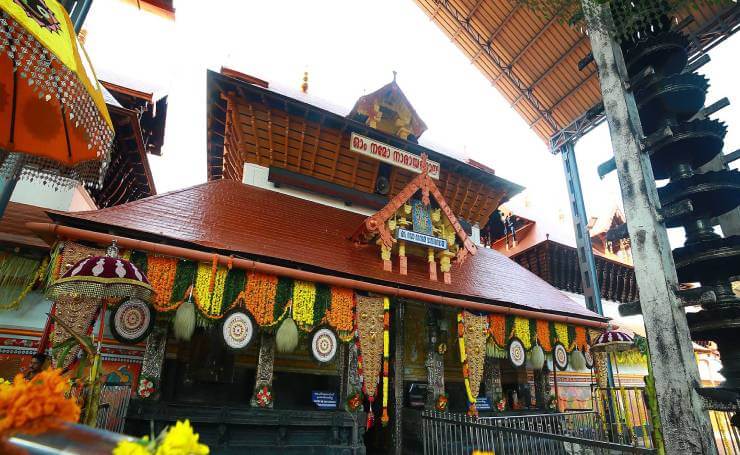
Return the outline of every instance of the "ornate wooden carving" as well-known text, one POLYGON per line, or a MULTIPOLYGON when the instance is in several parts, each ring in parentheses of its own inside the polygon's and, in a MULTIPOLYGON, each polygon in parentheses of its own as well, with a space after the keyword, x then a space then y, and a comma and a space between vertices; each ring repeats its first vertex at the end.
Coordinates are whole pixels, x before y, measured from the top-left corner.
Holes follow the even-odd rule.
POLYGON ((484 373, 485 395, 493 406, 495 406, 496 401, 500 400, 502 396, 501 369, 500 368, 499 359, 494 359, 486 356, 484 367, 484 373))
MULTIPOLYGON (((266 385, 270 390, 272 386, 273 371, 275 356, 275 339, 274 335, 263 332, 261 336, 254 392, 250 402, 251 406, 258 407, 256 396, 256 392, 266 385)), ((267 407, 273 408, 272 401, 267 407)))

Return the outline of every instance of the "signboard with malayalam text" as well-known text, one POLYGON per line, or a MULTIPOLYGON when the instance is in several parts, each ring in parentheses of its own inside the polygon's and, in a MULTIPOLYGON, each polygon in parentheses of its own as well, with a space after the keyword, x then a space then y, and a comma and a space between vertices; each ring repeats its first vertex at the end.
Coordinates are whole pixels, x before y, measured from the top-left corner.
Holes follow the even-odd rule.
POLYGON ((439 249, 447 249, 448 245, 446 240, 436 237, 399 228, 397 230, 397 240, 403 240, 422 245, 439 249))
POLYGON ((490 401, 487 397, 480 397, 476 398, 476 409, 480 411, 489 411, 492 409, 490 401))
MULTIPOLYGON (((357 153, 409 170, 416 173, 421 173, 421 168, 422 160, 420 156, 414 154, 364 136, 352 132, 350 139, 350 150, 357 153)), ((439 179, 440 175, 440 163, 427 159, 428 171, 429 176, 435 179, 439 179)))
POLYGON ((338 401, 337 397, 337 393, 333 392, 317 391, 312 391, 312 400, 315 405, 320 409, 336 409, 338 401))

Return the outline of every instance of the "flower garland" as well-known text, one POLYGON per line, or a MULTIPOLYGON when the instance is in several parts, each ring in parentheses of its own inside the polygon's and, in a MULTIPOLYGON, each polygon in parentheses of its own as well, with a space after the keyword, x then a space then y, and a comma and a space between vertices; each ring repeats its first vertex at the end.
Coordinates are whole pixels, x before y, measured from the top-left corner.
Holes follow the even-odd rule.
POLYGON ((390 347, 389 328, 389 312, 390 302, 389 298, 385 297, 383 303, 383 373, 383 385, 382 408, 382 413, 381 422, 382 426, 387 426, 389 421, 388 410, 388 398, 389 376, 389 351, 390 347))
POLYGON ((293 312, 292 316, 299 328, 305 331, 310 330, 314 324, 314 305, 316 301, 316 288, 315 283, 303 281, 295 281, 293 289, 293 312))
POLYGON ((566 324, 560 323, 554 323, 554 333, 556 340, 562 344, 568 349, 569 344, 568 333, 568 328, 566 324))
POLYGON ((270 407, 273 398, 271 391, 267 385, 263 385, 256 394, 256 401, 258 406, 262 408, 266 408, 270 407))
POLYGON ((245 291, 245 301, 247 308, 254 318, 256 323, 261 326, 268 325, 274 322, 274 303, 276 295, 278 280, 276 276, 254 272, 249 274, 245 291))
POLYGON ((228 271, 226 268, 217 268, 214 274, 213 264, 199 263, 196 276, 194 290, 195 303, 201 316, 211 320, 220 318, 221 314, 222 300, 225 282, 228 271))
POLYGON ((517 317, 515 317, 514 322, 514 336, 518 338, 522 343, 525 349, 527 350, 531 349, 532 345, 532 341, 530 331, 530 322, 528 319, 517 317))
POLYGON ((69 389, 69 382, 63 378, 59 369, 48 369, 38 373, 31 381, 26 381, 21 374, 16 375, 12 385, 0 385, 0 440, 18 433, 36 435, 57 427, 62 422, 76 422, 80 415, 80 409, 75 400, 64 396, 69 389))
POLYGON ((314 326, 322 323, 325 321, 326 315, 330 308, 331 304, 331 288, 324 284, 316 283, 316 298, 313 307, 313 316, 314 326))
POLYGON ((337 332, 340 340, 346 342, 352 339, 353 334, 355 295, 353 290, 344 288, 331 287, 331 301, 330 308, 326 315, 327 321, 337 332))
POLYGON ((169 427, 162 431, 159 436, 150 441, 149 437, 146 436, 140 439, 131 441, 127 439, 121 440, 113 450, 112 455, 208 455, 210 450, 208 446, 199 442, 199 435, 195 433, 188 419, 183 422, 178 420, 174 427, 169 427))
POLYGON ((177 305, 172 306, 171 301, 173 286, 178 266, 178 259, 174 258, 152 255, 147 258, 146 264, 146 274, 155 293, 153 303, 156 310, 160 312, 165 312, 173 310, 177 305))
POLYGON ((548 321, 540 320, 536 320, 536 329, 537 341, 544 351, 548 352, 552 351, 552 347, 550 329, 550 325, 548 321))
POLYGON ((588 345, 586 331, 585 327, 581 326, 575 326, 575 347, 580 350, 585 350, 588 345))
POLYGON ((189 290, 195 281, 197 275, 198 263, 192 261, 178 260, 174 281, 172 287, 170 302, 175 304, 174 309, 189 296, 189 290))
POLYGON ((464 337, 465 333, 463 311, 459 311, 457 316, 458 338, 459 352, 463 370, 463 375, 466 393, 469 404, 469 407, 467 413, 470 416, 477 416, 478 412, 475 405, 476 399, 473 395, 471 388, 469 375, 470 373, 466 352, 465 340, 464 337))
POLYGON ((506 316, 499 314, 488 314, 489 332, 495 343, 500 347, 505 347, 507 343, 508 335, 506 332, 506 316))
POLYGON ((435 403, 435 408, 437 411, 444 412, 447 410, 448 404, 448 397, 443 393, 441 393, 438 397, 435 403))
POLYGON ((239 298, 246 286, 246 274, 244 270, 241 270, 232 268, 228 270, 225 280, 222 297, 222 315, 236 306, 239 302, 239 298))
POLYGON ((14 300, 7 303, 0 303, 0 310, 12 310, 17 308, 27 295, 39 281, 43 281, 44 274, 47 273, 49 263, 49 259, 45 258, 25 287, 21 291, 14 300))

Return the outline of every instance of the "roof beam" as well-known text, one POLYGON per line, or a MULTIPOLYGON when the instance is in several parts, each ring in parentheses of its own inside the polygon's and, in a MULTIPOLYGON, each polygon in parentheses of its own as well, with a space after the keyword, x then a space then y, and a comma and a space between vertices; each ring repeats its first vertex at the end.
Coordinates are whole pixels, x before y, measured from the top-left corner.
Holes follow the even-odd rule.
MULTIPOLYGON (((556 69, 559 65, 563 61, 582 43, 586 40, 587 36, 583 35, 579 39, 574 42, 556 61, 549 65, 547 69, 532 82, 529 87, 528 91, 531 92, 536 88, 539 83, 556 69)), ((520 100, 524 97, 524 93, 521 93, 511 104, 512 107, 516 106, 520 100)))
POLYGON ((545 119, 550 127, 554 130, 560 129, 550 114, 542 104, 530 93, 526 93, 528 87, 513 73, 511 68, 505 64, 499 55, 492 48, 490 42, 483 42, 482 38, 478 32, 471 27, 468 23, 464 21, 464 17, 450 4, 449 0, 435 0, 435 2, 445 8, 462 26, 470 36, 489 56, 495 64, 499 67, 500 71, 504 72, 507 78, 520 93, 524 93, 527 99, 533 107, 539 114, 537 121, 541 118, 545 119))
POLYGON ((536 43, 541 36, 547 31, 550 25, 555 21, 558 16, 559 12, 558 12, 549 20, 542 27, 527 43, 522 50, 519 51, 514 57, 509 65, 509 66, 513 67, 518 61, 529 49, 532 45, 536 43))
MULTIPOLYGON (((485 0, 478 0, 476 3, 467 15, 465 21, 469 23, 475 13, 480 6, 485 0)), ((454 40, 457 36, 462 30, 462 25, 459 25, 456 30, 451 37, 451 40, 455 41, 454 40)))
MULTIPOLYGON (((566 93, 562 96, 549 108, 548 113, 551 114, 551 112, 573 93, 580 88, 598 72, 594 69, 589 75, 580 82, 573 87, 566 93)), ((540 114, 531 124, 530 122, 530 127, 534 125, 538 122, 544 117, 540 114)))
MULTIPOLYGON (((511 17, 518 11, 522 4, 522 3, 517 2, 507 14, 497 28, 494 30, 486 41, 489 46, 498 36, 503 30, 505 26, 511 17)), ((472 60, 474 63, 482 54, 484 49, 481 47, 472 60)))

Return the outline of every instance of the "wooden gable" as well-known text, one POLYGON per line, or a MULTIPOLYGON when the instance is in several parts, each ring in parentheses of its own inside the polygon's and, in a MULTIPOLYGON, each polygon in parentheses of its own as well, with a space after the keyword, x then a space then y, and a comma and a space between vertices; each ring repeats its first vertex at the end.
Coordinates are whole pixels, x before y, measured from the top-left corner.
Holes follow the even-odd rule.
POLYGON ((428 175, 427 156, 422 154, 422 172, 412 180, 383 208, 375 214, 368 217, 352 236, 352 240, 359 244, 375 240, 380 247, 384 270, 392 272, 392 252, 397 252, 399 259, 399 272, 403 275, 407 275, 407 247, 414 247, 400 237, 400 230, 411 224, 407 217, 411 215, 411 201, 416 194, 420 193, 421 204, 430 211, 432 197, 438 207, 430 217, 434 225, 430 231, 442 237, 447 246, 436 251, 434 247, 422 248, 429 263, 430 280, 437 281, 437 268, 436 259, 440 260, 440 269, 445 283, 451 283, 451 262, 462 263, 468 254, 476 255, 476 247, 462 227, 432 178, 428 175))

